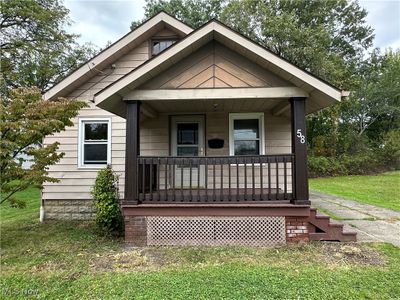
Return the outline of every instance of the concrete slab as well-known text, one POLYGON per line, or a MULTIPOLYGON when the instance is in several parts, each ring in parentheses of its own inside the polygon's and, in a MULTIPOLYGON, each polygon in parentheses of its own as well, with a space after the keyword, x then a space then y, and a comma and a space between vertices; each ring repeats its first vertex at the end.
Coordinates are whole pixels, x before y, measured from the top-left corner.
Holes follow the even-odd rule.
POLYGON ((379 240, 391 243, 396 246, 400 247, 400 222, 392 223, 385 221, 379 220, 375 221, 359 220, 350 220, 349 223, 365 233, 379 240))
POLYGON ((310 191, 310 197, 312 202, 315 201, 316 203, 325 202, 332 204, 340 205, 353 210, 357 210, 363 213, 365 213, 373 217, 380 219, 400 219, 400 213, 389 209, 379 207, 372 205, 360 203, 356 201, 343 198, 318 192, 310 191))
POLYGON ((371 218, 371 216, 367 214, 364 214, 356 210, 353 210, 342 207, 343 208, 334 210, 334 215, 339 217, 343 219, 350 219, 348 220, 357 219, 355 220, 366 219, 371 218))

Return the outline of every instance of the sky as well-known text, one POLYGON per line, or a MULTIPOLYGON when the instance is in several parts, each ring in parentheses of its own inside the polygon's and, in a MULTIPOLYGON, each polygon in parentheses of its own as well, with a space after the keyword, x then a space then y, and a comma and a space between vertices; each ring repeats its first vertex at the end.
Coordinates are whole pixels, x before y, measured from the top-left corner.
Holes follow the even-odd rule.
MULTIPOLYGON (((64 4, 70 11, 70 17, 73 23, 68 31, 82 35, 79 42, 90 42, 100 48, 104 48, 108 41, 114 42, 127 33, 132 21, 142 20, 144 15, 144 8, 145 0, 64 0, 64 4)), ((369 13, 366 21, 375 29, 375 38, 374 47, 386 48, 390 47, 395 48, 400 48, 400 0, 361 0, 360 5, 365 8, 369 13)))

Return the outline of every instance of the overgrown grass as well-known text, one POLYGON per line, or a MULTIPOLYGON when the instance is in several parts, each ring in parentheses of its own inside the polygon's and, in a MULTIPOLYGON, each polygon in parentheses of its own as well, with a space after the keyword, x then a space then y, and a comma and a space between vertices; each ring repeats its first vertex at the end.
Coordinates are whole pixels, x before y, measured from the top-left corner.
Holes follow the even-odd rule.
POLYGON ((165 247, 124 250, 122 240, 100 237, 91 223, 59 222, 38 223, 37 212, 39 205, 38 199, 30 199, 36 206, 30 204, 22 216, 16 209, 2 208, 1 235, 1 263, 0 298, 24 299, 28 296, 44 299, 363 299, 395 299, 400 293, 400 249, 387 244, 372 244, 366 245, 330 243, 316 243, 275 248, 219 247, 215 248, 199 247, 165 247))
POLYGON ((353 176, 335 177, 310 179, 310 189, 330 194, 345 197, 360 202, 400 211, 400 171, 394 171, 372 176, 353 176))

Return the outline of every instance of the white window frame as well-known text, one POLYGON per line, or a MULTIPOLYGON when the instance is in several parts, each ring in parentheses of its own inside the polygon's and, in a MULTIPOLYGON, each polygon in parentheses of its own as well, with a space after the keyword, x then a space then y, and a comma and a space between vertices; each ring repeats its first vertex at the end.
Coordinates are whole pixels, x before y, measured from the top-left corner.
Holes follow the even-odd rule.
POLYGON ((230 113, 229 116, 229 148, 230 156, 235 156, 234 151, 234 120, 243 119, 258 119, 259 125, 259 135, 260 133, 259 142, 260 140, 259 146, 260 148, 259 155, 264 155, 265 153, 265 145, 264 124, 264 113, 262 112, 258 112, 254 113, 230 113))
POLYGON ((111 165, 111 151, 112 141, 111 143, 112 138, 111 134, 112 132, 111 127, 112 125, 110 117, 103 117, 99 118, 79 118, 78 133, 78 168, 91 169, 98 169, 103 168, 107 165, 111 165), (103 142, 107 144, 107 164, 84 164, 84 135, 85 123, 108 123, 107 132, 107 142, 103 142))

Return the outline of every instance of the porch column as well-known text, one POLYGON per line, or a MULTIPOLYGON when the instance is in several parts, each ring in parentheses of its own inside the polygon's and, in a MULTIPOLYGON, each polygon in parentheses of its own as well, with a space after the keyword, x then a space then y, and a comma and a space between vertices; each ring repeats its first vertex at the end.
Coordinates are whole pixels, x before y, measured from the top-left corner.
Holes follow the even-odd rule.
POLYGON ((140 130, 139 125, 140 105, 140 101, 126 101, 126 140, 125 163, 125 186, 124 201, 134 204, 138 204, 138 177, 137 179, 138 169, 137 158, 140 153, 140 130))
POLYGON ((293 169, 294 173, 293 180, 293 191, 294 197, 293 204, 309 204, 308 176, 307 165, 307 152, 306 133, 305 110, 305 102, 306 98, 301 97, 301 98, 290 98, 291 107, 292 151, 295 160, 293 169))

